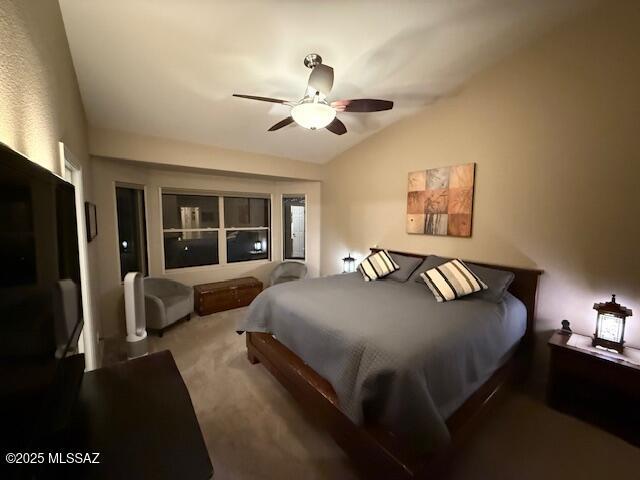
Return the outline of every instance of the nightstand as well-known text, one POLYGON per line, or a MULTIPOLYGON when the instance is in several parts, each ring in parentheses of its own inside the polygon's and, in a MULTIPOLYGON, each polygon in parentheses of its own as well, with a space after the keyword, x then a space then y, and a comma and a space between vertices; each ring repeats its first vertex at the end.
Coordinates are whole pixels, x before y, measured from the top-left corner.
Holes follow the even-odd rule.
MULTIPOLYGON (((550 350, 550 368, 547 395, 551 406, 566 413, 572 414, 622 436, 633 443, 640 445, 640 366, 625 360, 619 356, 589 349, 576 347, 568 344, 570 337, 555 332, 548 343, 550 350)), ((630 354, 640 355, 636 349, 625 350, 630 354)))

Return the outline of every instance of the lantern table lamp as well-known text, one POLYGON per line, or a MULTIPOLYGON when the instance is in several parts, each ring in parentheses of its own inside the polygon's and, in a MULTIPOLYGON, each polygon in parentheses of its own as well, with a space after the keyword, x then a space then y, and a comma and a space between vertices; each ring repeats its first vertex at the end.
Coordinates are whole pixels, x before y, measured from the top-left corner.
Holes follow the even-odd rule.
POLYGON ((343 272, 341 273, 350 273, 355 272, 355 258, 353 258, 349 252, 347 257, 342 258, 343 264, 343 272))
POLYGON ((610 302, 598 303, 594 304, 594 308, 597 312, 596 328, 592 342, 592 346, 598 346, 617 351, 619 353, 623 353, 624 345, 624 331, 626 318, 632 316, 631 310, 619 304, 615 300, 616 297, 614 293, 610 302))
POLYGON ((252 250, 256 253, 262 253, 262 242, 258 240, 259 241, 255 241, 253 246, 254 250, 252 250))

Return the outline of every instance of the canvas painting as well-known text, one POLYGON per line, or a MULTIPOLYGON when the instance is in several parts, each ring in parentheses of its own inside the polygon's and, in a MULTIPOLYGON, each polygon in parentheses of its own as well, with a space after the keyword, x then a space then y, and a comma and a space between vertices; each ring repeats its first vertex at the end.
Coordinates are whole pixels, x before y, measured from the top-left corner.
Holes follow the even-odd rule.
POLYGON ((462 237, 471 237, 475 170, 475 163, 461 165, 437 168, 409 173, 408 182, 407 213, 407 232, 415 234, 444 235, 462 237))

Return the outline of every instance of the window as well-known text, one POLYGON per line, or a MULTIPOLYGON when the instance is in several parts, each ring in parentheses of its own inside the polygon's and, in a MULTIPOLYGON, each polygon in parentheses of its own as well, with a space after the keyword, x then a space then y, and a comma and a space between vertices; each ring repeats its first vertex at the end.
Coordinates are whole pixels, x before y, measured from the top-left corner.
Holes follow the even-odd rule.
POLYGON ((64 179, 70 183, 73 183, 73 170, 71 166, 70 166, 68 162, 65 162, 64 171, 64 179))
POLYGON ((165 268, 178 268, 219 264, 219 200, 218 196, 173 194, 162 194, 162 206, 165 268))
POLYGON ((283 255, 285 259, 305 260, 305 197, 302 195, 283 196, 283 244, 284 250, 283 255))
POLYGON ((130 272, 139 272, 147 276, 147 248, 144 191, 138 188, 116 186, 116 193, 117 215, 121 279, 123 280, 126 274, 130 272))
POLYGON ((263 259, 270 258, 269 234, 270 226, 270 202, 267 198, 224 197, 224 216, 227 250, 227 262, 231 263, 263 259))
POLYGON ((162 200, 165 267, 168 269, 270 259, 270 200, 266 198, 239 196, 223 196, 174 193, 163 193, 162 200))

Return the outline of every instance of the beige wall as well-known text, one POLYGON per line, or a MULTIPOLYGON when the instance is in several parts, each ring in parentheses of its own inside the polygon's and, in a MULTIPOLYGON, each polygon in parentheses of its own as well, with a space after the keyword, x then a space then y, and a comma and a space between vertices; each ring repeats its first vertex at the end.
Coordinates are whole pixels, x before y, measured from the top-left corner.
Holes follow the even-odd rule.
POLYGON ((90 150, 92 155, 103 157, 192 168, 213 169, 222 172, 231 172, 244 174, 273 176, 309 180, 321 180, 323 171, 322 165, 280 157, 232 150, 217 147, 105 129, 94 128, 90 129, 90 150))
MULTIPOLYGON (((88 153, 86 120, 59 7, 57 1, 22 1, 0 0, 0 141, 57 174, 61 173, 58 141, 62 141, 82 165, 85 198, 92 200, 90 161, 88 153)), ((88 247, 90 267, 94 271, 96 257, 95 246, 90 243, 88 247)), ((95 296, 97 289, 97 278, 93 278, 91 289, 95 296)))
POLYGON ((266 283, 274 266, 282 257, 282 220, 281 199, 283 194, 307 194, 307 262, 311 276, 319 275, 320 259, 320 184, 316 182, 268 179, 214 175, 148 165, 136 165, 132 162, 95 157, 93 161, 93 168, 99 233, 95 241, 99 252, 100 292, 98 299, 105 337, 114 336, 124 331, 123 298, 118 259, 117 218, 115 204, 115 183, 133 184, 145 187, 149 272, 150 276, 165 276, 189 285, 223 280, 245 276, 254 276, 266 283), (190 191, 255 193, 270 194, 272 199, 272 261, 261 261, 170 270, 164 271, 160 194, 162 188, 184 189, 190 191))
POLYGON ((85 116, 58 3, 54 1, 38 1, 0 0, 0 141, 19 151, 32 160, 59 174, 58 142, 62 140, 83 161, 88 160, 87 149, 87 133, 85 116))
POLYGON ((328 166, 327 178, 323 186, 322 274, 339 271, 341 258, 350 248, 362 256, 370 246, 450 256, 544 269, 538 301, 539 330, 557 327, 561 319, 568 318, 579 332, 590 334, 594 326, 593 301, 607 300, 612 292, 636 312, 628 327, 629 341, 640 347, 640 254, 637 247, 640 236, 640 53, 640 4, 636 2, 607 2, 605 7, 572 21, 470 81, 458 95, 444 99, 415 116, 395 124, 333 160, 328 166), (477 165, 473 237, 468 239, 405 234, 407 174, 411 171, 476 161, 477 165))

